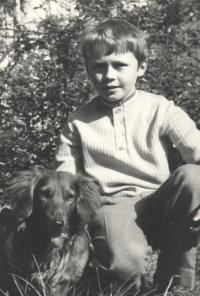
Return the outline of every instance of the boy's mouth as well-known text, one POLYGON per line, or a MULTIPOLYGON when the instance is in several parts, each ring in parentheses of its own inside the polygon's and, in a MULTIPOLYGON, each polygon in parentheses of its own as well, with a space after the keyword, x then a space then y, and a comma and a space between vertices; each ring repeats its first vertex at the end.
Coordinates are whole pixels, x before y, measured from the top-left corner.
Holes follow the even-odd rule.
POLYGON ((106 90, 110 90, 114 89, 119 88, 119 86, 105 86, 102 88, 106 90))

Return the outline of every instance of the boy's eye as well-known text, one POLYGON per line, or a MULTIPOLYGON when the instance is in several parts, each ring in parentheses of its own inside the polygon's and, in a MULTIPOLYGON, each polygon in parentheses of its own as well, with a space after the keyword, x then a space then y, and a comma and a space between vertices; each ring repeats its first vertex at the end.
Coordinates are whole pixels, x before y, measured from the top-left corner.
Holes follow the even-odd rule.
POLYGON ((113 66, 116 68, 121 68, 127 66, 126 64, 121 63, 117 63, 113 66))
POLYGON ((99 70, 103 69, 103 64, 97 64, 95 65, 94 65, 93 69, 95 70, 99 70))

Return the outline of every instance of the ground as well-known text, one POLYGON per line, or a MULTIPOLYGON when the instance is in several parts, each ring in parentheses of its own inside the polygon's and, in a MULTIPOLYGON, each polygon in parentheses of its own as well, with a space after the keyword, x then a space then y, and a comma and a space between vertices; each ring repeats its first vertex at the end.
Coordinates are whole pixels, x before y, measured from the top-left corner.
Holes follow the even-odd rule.
MULTIPOLYGON (((200 246, 197 252, 196 269, 196 273, 195 286, 193 290, 189 290, 182 287, 175 287, 172 293, 173 296, 200 296, 200 246)), ((147 291, 151 289, 151 287, 153 279, 153 275, 155 271, 157 262, 158 252, 153 252, 149 260, 145 276, 145 279, 147 291)))

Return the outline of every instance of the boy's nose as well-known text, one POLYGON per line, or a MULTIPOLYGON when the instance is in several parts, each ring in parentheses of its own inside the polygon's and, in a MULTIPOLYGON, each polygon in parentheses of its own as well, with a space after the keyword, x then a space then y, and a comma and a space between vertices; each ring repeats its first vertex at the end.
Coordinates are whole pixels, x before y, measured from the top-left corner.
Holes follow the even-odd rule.
POLYGON ((108 66, 107 70, 105 74, 105 77, 108 79, 114 79, 115 77, 115 71, 113 67, 112 66, 108 66))

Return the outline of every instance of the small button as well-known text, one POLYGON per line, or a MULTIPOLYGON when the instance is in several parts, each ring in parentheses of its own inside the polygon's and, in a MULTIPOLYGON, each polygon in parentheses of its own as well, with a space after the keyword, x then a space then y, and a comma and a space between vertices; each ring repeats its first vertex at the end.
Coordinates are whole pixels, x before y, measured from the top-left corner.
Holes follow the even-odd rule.
POLYGON ((119 137, 121 138, 123 135, 122 133, 119 133, 118 136, 119 137))
POLYGON ((121 125, 121 122, 119 121, 117 122, 116 123, 117 126, 121 125))

